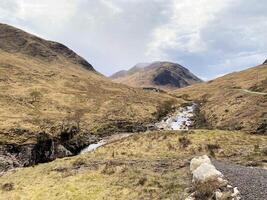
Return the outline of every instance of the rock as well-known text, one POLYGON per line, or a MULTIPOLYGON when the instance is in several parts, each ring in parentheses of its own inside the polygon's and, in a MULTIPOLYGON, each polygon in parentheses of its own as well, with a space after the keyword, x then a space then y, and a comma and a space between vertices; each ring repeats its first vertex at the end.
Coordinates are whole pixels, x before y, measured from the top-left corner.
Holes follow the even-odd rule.
POLYGON ((202 163, 197 169, 193 171, 193 182, 198 182, 202 183, 212 179, 213 180, 217 180, 215 179, 221 178, 223 177, 222 173, 217 170, 212 164, 208 163, 202 163))
POLYGON ((221 191, 217 191, 216 190, 215 195, 216 200, 221 200, 223 196, 223 193, 221 191))
POLYGON ((220 177, 216 180, 218 180, 220 187, 226 187, 228 185, 228 181, 220 177))
POLYGON ((232 197, 238 197, 240 194, 239 190, 238 190, 236 186, 233 190, 233 192, 231 196, 232 197))
POLYGON ((59 158, 67 157, 68 156, 72 156, 73 154, 62 145, 60 143, 56 148, 56 156, 59 158))
POLYGON ((195 196, 195 192, 191 194, 190 193, 190 197, 189 195, 185 200, 195 200, 196 199, 195 196))
POLYGON ((190 171, 192 172, 197 169, 200 165, 204 163, 211 164, 211 160, 210 159, 207 155, 202 155, 204 156, 197 157, 192 159, 190 163, 190 171))

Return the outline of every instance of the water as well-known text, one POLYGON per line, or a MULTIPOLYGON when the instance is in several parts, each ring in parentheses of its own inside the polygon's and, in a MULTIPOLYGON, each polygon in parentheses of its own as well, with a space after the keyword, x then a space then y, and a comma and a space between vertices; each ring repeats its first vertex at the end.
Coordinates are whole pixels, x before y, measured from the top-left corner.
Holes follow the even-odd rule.
POLYGON ((94 151, 98 148, 106 144, 107 142, 103 140, 102 140, 97 143, 91 144, 80 152, 80 154, 84 154, 89 152, 94 151))
POLYGON ((164 119, 160 122, 156 124, 156 126, 158 129, 167 130, 188 130, 191 125, 192 127, 193 123, 191 119, 194 115, 194 111, 196 107, 196 104, 192 104, 194 105, 187 106, 183 108, 181 108, 174 114, 164 119))
POLYGON ((94 151, 100 147, 106 144, 120 140, 124 138, 126 138, 134 134, 130 133, 123 133, 121 134, 116 134, 105 138, 96 143, 92 144, 91 144, 87 147, 83 149, 80 153, 81 154, 83 154, 94 151))

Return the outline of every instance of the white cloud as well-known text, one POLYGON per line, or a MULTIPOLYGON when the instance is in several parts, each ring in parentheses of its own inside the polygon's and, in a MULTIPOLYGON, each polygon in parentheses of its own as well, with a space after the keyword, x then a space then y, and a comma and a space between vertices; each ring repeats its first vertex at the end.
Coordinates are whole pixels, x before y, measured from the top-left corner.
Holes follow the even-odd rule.
POLYGON ((179 51, 189 52, 190 53, 201 52, 207 50, 207 47, 201 36, 201 32, 216 16, 216 14, 226 7, 233 0, 197 0, 199 1, 191 0, 186 0, 182 1, 172 0, 170 7, 170 13, 169 22, 158 27, 153 31, 152 41, 148 44, 147 55, 161 58, 164 53, 165 49, 175 49, 179 51))
POLYGON ((201 76, 209 79, 217 75, 255 65, 262 62, 267 58, 266 52, 267 40, 266 34, 267 30, 267 0, 147 0, 44 0, 0 0, 0 18, 1 22, 10 24, 36 34, 47 39, 58 41, 67 45, 83 56, 94 65, 96 69, 105 74, 110 74, 118 70, 128 68, 139 62, 150 62, 156 60, 168 60, 177 62, 188 67, 194 72, 201 76))

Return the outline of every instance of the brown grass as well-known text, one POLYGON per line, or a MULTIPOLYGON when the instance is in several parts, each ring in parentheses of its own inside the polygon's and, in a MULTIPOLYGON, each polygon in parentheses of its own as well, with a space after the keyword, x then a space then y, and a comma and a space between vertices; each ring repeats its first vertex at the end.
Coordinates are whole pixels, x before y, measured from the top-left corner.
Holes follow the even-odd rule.
POLYGON ((199 127, 213 128, 249 131, 262 134, 267 133, 266 125, 267 115, 266 111, 267 103, 265 95, 248 93, 241 89, 250 89, 259 85, 261 92, 267 92, 267 85, 265 84, 267 75, 267 69, 266 65, 261 65, 244 71, 232 73, 208 82, 195 85, 173 91, 174 95, 179 96, 187 95, 189 98, 201 103, 200 111, 197 119, 199 127))
MULTIPOLYGON (((220 151, 215 152, 217 160, 226 160, 245 165, 252 162, 262 163, 265 157, 262 149, 266 148, 267 140, 266 136, 260 136, 231 131, 217 131, 197 130, 187 136, 192 144, 186 148, 180 148, 179 139, 186 133, 178 132, 153 132, 135 135, 123 140, 112 143, 100 148, 94 152, 69 158, 58 159, 52 162, 10 172, 0 178, 0 187, 8 183, 12 183, 12 190, 9 191, 0 189, 0 199, 51 199, 122 199, 126 200, 153 199, 178 199, 182 197, 184 189, 191 185, 191 176, 189 172, 189 160, 197 155, 207 154, 208 150, 204 147, 209 144, 220 144, 220 151), (255 153, 255 145, 258 145, 259 149, 255 153)), ((203 184, 198 190, 200 195, 209 196, 209 189, 215 189, 203 184)))

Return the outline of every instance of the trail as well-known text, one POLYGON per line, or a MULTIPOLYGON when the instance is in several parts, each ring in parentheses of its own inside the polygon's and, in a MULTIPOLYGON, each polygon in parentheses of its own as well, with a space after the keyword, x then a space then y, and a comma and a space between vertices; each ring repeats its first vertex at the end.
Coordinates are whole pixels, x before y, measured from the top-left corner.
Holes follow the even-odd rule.
POLYGON ((246 89, 238 89, 239 91, 252 94, 263 95, 267 95, 267 93, 261 92, 257 92, 246 89))
POLYGON ((258 168, 248 167, 238 165, 220 161, 212 160, 214 161, 212 161, 216 168, 223 173, 227 180, 229 180, 232 185, 237 187, 241 194, 243 200, 266 200, 267 198, 267 170, 258 168))

